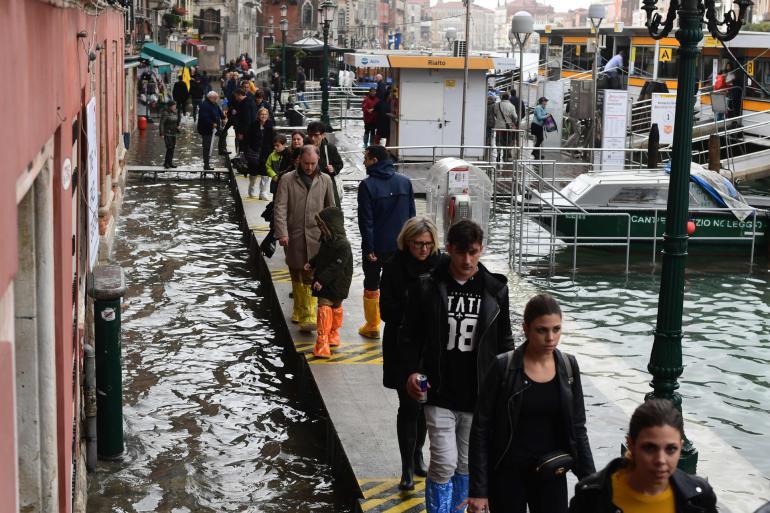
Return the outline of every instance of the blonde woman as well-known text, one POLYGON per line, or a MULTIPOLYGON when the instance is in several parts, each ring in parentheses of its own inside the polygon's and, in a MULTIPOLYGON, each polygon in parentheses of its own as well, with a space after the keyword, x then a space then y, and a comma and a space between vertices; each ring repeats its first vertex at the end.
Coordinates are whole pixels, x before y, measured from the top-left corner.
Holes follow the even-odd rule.
POLYGON ((409 396, 405 390, 406 374, 398 349, 398 334, 405 315, 405 308, 410 290, 419 286, 421 276, 427 276, 436 266, 439 260, 438 238, 436 227, 430 219, 423 217, 414 217, 407 220, 397 238, 397 253, 385 264, 380 285, 380 307, 381 317, 385 324, 382 343, 383 351, 383 383, 385 387, 398 390, 399 406, 397 417, 397 432, 402 464, 402 473, 399 488, 403 490, 414 490, 414 474, 425 477, 426 473, 422 452, 426 434, 426 427, 421 405, 409 396))

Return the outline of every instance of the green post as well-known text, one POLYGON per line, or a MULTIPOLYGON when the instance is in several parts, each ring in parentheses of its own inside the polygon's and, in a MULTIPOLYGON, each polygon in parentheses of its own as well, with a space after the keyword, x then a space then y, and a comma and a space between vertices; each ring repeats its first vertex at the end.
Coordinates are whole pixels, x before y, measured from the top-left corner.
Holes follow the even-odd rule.
MULTIPOLYGON (((697 0, 684 0, 679 11, 679 28, 676 32, 676 37, 680 44, 678 52, 678 92, 676 102, 676 113, 671 160, 671 169, 664 240, 657 323, 654 333, 654 341, 648 368, 653 377, 651 384, 653 390, 645 399, 658 398, 670 399, 681 411, 682 398, 677 391, 679 387, 677 379, 683 372, 682 355, 682 319, 688 237, 686 230, 689 207, 689 180, 692 157, 693 95, 697 86, 696 61, 699 51, 698 44, 702 38, 701 19, 697 0)), ((689 473, 695 473, 698 452, 686 436, 679 467, 689 473)))
POLYGON ((327 134, 332 131, 332 129, 328 112, 329 104, 329 71, 328 63, 329 55, 328 46, 329 24, 328 22, 324 22, 323 27, 323 62, 321 83, 322 87, 321 121, 325 125, 327 134))
POLYGON ((281 83, 282 87, 286 87, 286 66, 285 62, 286 56, 286 30, 282 30, 282 37, 281 60, 281 83))
POLYGON ((115 265, 95 266, 91 276, 89 293, 94 299, 96 374, 97 416, 97 451, 100 458, 107 459, 118 459, 124 451, 123 434, 121 336, 121 299, 126 290, 122 267, 115 265))

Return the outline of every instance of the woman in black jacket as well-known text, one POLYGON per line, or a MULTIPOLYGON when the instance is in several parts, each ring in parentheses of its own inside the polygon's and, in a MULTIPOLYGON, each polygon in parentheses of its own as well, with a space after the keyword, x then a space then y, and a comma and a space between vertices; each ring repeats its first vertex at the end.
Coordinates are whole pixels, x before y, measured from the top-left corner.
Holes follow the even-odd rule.
POLYGON ((396 422, 399 447, 402 461, 402 473, 399 488, 403 490, 414 490, 413 475, 425 477, 427 472, 423 459, 422 450, 426 435, 426 426, 421 404, 410 398, 404 387, 406 380, 406 373, 398 348, 398 336, 404 317, 409 291, 419 286, 421 277, 427 276, 435 267, 439 260, 437 229, 432 221, 423 217, 413 217, 406 222, 397 238, 398 251, 384 266, 380 287, 380 315, 385 324, 382 342, 383 362, 383 383, 385 387, 397 390, 399 401, 399 407, 396 422))
POLYGON ((274 135, 273 123, 269 118, 269 113, 267 109, 261 107, 257 113, 257 119, 250 125, 246 134, 246 148, 244 153, 248 164, 250 182, 248 191, 249 197, 256 197, 256 182, 260 178, 259 199, 264 200, 269 200, 268 193, 270 186, 270 179, 267 174, 266 167, 266 161, 272 150, 274 135))
POLYGON ((585 411, 579 369, 575 358, 556 349, 561 336, 562 311, 555 299, 545 293, 531 298, 524 310, 523 328, 527 341, 515 351, 498 356, 480 390, 471 430, 469 457, 470 476, 468 513, 480 513, 487 508, 494 513, 525 513, 528 505, 530 513, 567 513, 567 493, 566 472, 571 469, 580 479, 593 473, 595 469, 585 426, 585 411))
POLYGON ((716 495, 705 479, 687 474, 677 468, 683 443, 683 422, 681 414, 670 401, 662 399, 652 399, 639 406, 632 415, 627 438, 627 451, 624 458, 618 458, 612 461, 602 470, 580 481, 575 488, 575 495, 570 504, 569 513, 614 513, 618 511, 630 512, 644 510, 683 513, 716 513, 716 495))

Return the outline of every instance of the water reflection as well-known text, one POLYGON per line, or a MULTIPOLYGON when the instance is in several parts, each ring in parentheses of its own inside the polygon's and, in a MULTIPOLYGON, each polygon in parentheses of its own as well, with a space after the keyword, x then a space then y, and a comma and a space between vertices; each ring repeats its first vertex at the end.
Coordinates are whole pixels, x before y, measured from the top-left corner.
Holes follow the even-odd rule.
POLYGON ((98 473, 89 480, 89 512, 121 512, 340 511, 335 505, 330 469, 323 461, 323 428, 316 412, 308 412, 294 398, 294 389, 270 320, 271 311, 255 278, 236 225, 232 221, 232 201, 224 184, 188 182, 132 184, 128 187, 113 258, 124 267, 130 285, 124 302, 123 327, 126 457, 121 463, 100 462, 98 473))

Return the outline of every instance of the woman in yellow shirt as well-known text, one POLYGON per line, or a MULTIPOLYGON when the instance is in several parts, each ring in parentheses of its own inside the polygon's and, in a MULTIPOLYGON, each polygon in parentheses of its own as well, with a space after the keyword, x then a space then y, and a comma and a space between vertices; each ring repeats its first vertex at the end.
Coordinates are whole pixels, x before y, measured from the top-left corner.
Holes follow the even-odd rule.
POLYGON ((677 468, 683 444, 683 422, 681 414, 669 400, 655 399, 646 402, 637 408, 632 416, 626 441, 628 450, 624 458, 618 458, 609 463, 604 469, 582 480, 576 485, 575 494, 570 504, 569 513, 716 513, 716 496, 704 478, 689 475, 677 468))

